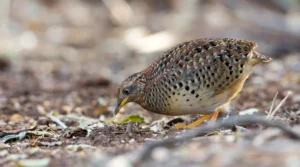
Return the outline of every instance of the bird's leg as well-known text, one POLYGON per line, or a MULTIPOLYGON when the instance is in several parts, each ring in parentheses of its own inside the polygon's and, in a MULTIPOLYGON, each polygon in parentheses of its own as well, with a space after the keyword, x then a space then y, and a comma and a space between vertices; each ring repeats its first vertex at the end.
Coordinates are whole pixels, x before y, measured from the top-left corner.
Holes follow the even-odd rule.
POLYGON ((182 123, 178 123, 173 126, 177 129, 186 128, 192 128, 197 126, 204 122, 206 120, 210 118, 211 118, 210 122, 211 124, 215 123, 216 120, 219 114, 220 110, 220 108, 216 109, 212 114, 206 114, 199 118, 195 121, 187 125, 186 125, 182 123))
POLYGON ((186 125, 182 123, 175 124, 174 126, 176 129, 187 128, 191 128, 195 127, 200 124, 204 122, 206 120, 212 117, 213 114, 207 114, 203 115, 203 116, 199 118, 195 121, 187 125, 186 125))
POLYGON ((212 117, 212 114, 207 114, 203 115, 203 116, 199 118, 195 121, 191 123, 186 126, 188 128, 192 128, 197 126, 204 122, 206 120, 212 117))
POLYGON ((216 120, 220 111, 220 108, 217 108, 215 112, 214 111, 211 117, 210 123, 213 123, 211 124, 215 123, 216 120))
POLYGON ((211 114, 206 114, 203 116, 199 118, 195 121, 185 126, 187 127, 184 128, 192 128, 197 126, 206 120, 210 118, 211 118, 210 123, 213 123, 211 124, 215 123, 216 120, 221 109, 219 108, 211 114))

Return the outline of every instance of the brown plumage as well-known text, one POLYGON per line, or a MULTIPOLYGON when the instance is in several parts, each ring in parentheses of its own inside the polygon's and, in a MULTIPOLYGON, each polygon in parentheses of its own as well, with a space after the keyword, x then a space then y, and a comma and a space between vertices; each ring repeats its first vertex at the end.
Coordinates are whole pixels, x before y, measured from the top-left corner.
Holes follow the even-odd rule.
POLYGON ((119 102, 115 112, 117 113, 122 106, 129 102, 134 102, 139 104, 145 109, 156 113, 168 115, 203 114, 210 114, 229 102, 242 89, 244 82, 252 71, 252 67, 261 62, 267 62, 273 60, 253 50, 258 46, 254 43, 249 41, 236 39, 225 38, 223 39, 200 39, 182 43, 170 49, 152 63, 149 67, 142 71, 134 74, 127 78, 121 85, 118 91, 118 98, 119 102))

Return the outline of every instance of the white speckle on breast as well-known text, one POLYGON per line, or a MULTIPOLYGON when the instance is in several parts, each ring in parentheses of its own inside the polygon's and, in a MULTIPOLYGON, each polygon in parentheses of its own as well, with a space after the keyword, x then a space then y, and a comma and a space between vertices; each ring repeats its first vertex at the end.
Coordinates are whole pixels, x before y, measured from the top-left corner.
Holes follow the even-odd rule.
POLYGON ((204 89, 200 89, 196 90, 192 95, 191 90, 187 91, 183 87, 180 91, 176 92, 176 94, 169 100, 171 100, 170 104, 171 104, 172 115, 198 114, 203 114, 212 113, 220 106, 227 102, 228 97, 227 93, 222 93, 221 95, 213 96, 214 92, 210 90, 204 89))

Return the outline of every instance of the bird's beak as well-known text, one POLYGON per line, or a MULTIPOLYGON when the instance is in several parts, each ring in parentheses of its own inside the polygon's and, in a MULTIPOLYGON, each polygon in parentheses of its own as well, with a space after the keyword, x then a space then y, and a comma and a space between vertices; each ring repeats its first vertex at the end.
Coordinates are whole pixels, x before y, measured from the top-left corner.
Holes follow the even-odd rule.
POLYGON ((123 99, 119 100, 116 107, 114 111, 114 115, 117 115, 120 109, 125 105, 128 100, 128 98, 123 99))

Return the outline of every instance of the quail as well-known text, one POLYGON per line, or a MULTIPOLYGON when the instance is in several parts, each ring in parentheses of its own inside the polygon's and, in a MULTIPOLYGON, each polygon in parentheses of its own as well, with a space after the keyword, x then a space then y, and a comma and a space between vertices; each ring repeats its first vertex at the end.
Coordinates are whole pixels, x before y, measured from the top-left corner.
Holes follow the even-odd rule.
POLYGON ((222 107, 229 103, 241 90, 245 81, 250 74, 254 66, 262 62, 268 62, 272 60, 270 57, 267 57, 255 51, 257 44, 253 42, 246 40, 227 38, 217 38, 215 39, 199 39, 186 42, 177 45, 165 52, 162 56, 157 59, 145 69, 130 76, 122 82, 118 90, 118 102, 115 111, 115 115, 127 102, 133 102, 138 104, 145 109, 155 113, 174 116, 192 114, 201 114, 204 115, 191 124, 186 125, 187 129, 193 127, 210 118, 215 121, 222 107))

